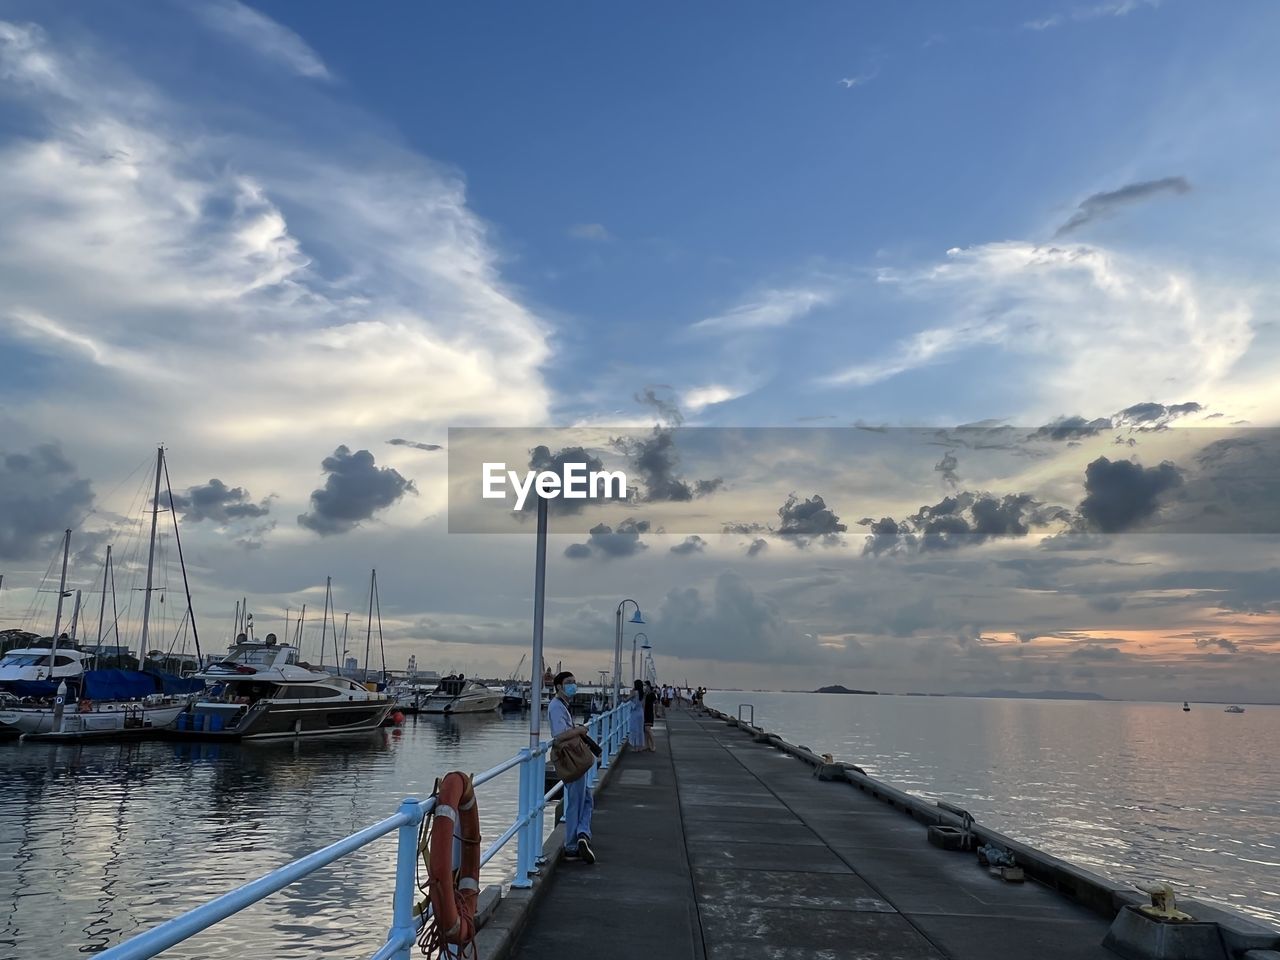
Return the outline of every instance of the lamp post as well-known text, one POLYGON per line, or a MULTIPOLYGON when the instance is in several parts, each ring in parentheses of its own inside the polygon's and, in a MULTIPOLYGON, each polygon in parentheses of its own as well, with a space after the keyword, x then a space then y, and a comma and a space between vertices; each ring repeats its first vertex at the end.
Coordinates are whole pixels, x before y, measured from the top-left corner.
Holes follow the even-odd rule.
POLYGON ((617 607, 615 617, 616 622, 614 672, 614 689, 613 706, 616 707, 620 704, 621 678, 622 661, 621 657, 623 634, 623 622, 622 618, 625 606, 628 602, 635 606, 635 612, 633 616, 628 622, 639 624, 645 623, 637 602, 629 598, 621 601, 617 607))
MULTIPOLYGON (((647 635, 642 632, 638 632, 633 637, 633 646, 631 668, 631 673, 633 685, 638 676, 636 666, 637 643, 642 637, 644 640, 643 649, 647 650, 651 648, 648 641, 647 635)), ((641 668, 643 672, 643 658, 642 656, 641 668)))
POLYGON ((653 661, 652 652, 652 647, 646 635, 644 637, 644 642, 641 646, 641 650, 642 670, 649 681, 656 685, 656 667, 653 661))

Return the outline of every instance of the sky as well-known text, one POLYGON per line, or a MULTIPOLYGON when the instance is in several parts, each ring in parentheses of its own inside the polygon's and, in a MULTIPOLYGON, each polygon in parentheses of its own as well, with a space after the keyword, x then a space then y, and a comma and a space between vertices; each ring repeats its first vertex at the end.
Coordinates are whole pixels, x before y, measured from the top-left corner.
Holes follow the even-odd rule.
MULTIPOLYGON (((96 632, 106 546, 114 548, 119 635, 136 647, 154 452, 163 443, 203 647, 226 644, 240 597, 264 629, 290 636, 305 602, 304 648, 316 652, 327 577, 359 657, 369 636, 369 578, 375 567, 387 664, 507 676, 531 642, 533 547, 527 522, 480 534, 459 519, 474 467, 466 446, 486 428, 516 460, 575 449, 633 472, 633 499, 553 516, 548 568, 547 657, 590 677, 610 665, 617 602, 637 599, 660 674, 696 685, 806 689, 830 682, 891 692, 1086 691, 1127 698, 1274 700, 1280 679, 1280 495, 1276 490, 1280 331, 1275 324, 1280 76, 1271 47, 1280 8, 1266 1, 1116 0, 887 4, 376 5, 355 15, 342 3, 0 2, 0 625, 50 631, 61 530, 73 527, 71 582, 84 590, 84 636, 96 632)), ((148 647, 189 644, 169 512, 160 515, 163 597, 148 647)))

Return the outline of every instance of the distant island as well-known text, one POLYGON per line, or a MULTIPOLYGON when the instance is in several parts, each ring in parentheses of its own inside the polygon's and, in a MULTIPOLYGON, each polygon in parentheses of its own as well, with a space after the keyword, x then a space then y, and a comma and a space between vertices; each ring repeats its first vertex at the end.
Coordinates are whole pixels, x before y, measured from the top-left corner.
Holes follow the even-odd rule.
POLYGON ((821 687, 814 691, 816 693, 847 694, 878 695, 878 691, 866 690, 850 689, 838 684, 821 687))
POLYGON ((1055 690, 1048 690, 1029 692, 996 689, 987 691, 968 693, 951 693, 947 696, 960 697, 985 698, 1042 699, 1104 701, 1108 698, 1094 692, 1086 692, 1055 690))

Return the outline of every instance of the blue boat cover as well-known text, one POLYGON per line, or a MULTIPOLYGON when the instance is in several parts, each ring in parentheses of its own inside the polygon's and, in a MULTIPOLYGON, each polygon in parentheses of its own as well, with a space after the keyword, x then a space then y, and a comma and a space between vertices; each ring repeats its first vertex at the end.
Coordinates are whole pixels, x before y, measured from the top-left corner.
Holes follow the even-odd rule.
POLYGON ((173 674, 149 668, 146 672, 157 679, 159 692, 174 695, 184 695, 198 692, 204 689, 204 681, 196 678, 183 678, 173 674))
POLYGON ((84 696, 94 701, 123 700, 138 699, 159 692, 157 679, 149 674, 139 671, 115 669, 85 671, 84 676, 84 696))

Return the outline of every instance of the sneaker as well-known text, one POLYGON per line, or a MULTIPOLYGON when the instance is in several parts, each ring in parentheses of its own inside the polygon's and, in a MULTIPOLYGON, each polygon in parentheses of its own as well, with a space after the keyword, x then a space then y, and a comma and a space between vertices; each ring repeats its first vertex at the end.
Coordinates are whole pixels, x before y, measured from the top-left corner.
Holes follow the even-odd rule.
POLYGON ((580 852, 580 849, 576 849, 571 851, 566 848, 563 852, 563 859, 566 860, 578 861, 583 859, 580 852))
POLYGON ((589 844, 589 839, 584 835, 580 835, 578 839, 578 846, 577 857, 587 864, 594 864, 596 861, 596 857, 589 844))

